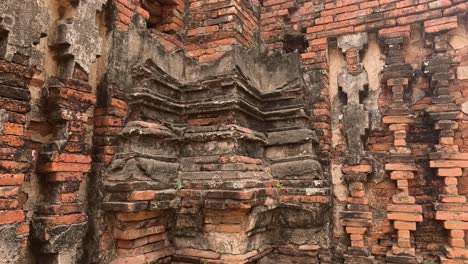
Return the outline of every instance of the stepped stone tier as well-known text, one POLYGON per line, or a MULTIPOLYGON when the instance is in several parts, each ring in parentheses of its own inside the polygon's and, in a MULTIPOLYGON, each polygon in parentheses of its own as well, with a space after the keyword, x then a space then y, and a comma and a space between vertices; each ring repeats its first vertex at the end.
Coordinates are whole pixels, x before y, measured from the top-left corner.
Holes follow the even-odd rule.
POLYGON ((151 263, 352 264, 468 264, 468 0, 99 0, 0 0, 0 264, 147 264, 151 263))

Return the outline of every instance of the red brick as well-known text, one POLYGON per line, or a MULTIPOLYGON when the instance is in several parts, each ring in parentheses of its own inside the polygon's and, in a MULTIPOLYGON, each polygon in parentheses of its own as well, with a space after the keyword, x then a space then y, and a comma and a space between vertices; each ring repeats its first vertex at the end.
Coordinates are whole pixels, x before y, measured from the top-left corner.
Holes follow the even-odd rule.
POLYGON ((435 33, 450 30, 457 28, 458 24, 457 22, 453 22, 451 23, 434 26, 429 27, 425 27, 425 32, 428 33, 435 33))
POLYGON ((164 226, 152 226, 152 227, 136 229, 123 230, 115 228, 114 231, 114 238, 118 239, 127 240, 131 240, 151 235, 156 234, 164 233, 166 230, 164 226))
POLYGON ((462 230, 450 230, 450 237, 457 238, 464 238, 465 236, 465 232, 462 230))
POLYGON ((202 250, 186 248, 187 249, 181 249, 176 251, 176 255, 184 256, 188 256, 193 257, 207 259, 218 259, 221 255, 221 254, 211 251, 202 250))
POLYGON ((390 175, 390 178, 393 180, 403 180, 414 179, 414 173, 411 171, 392 171, 390 175))
POLYGON ((342 168, 342 171, 345 173, 347 173, 351 171, 354 172, 358 172, 367 173, 371 171, 371 166, 367 164, 363 164, 365 165, 361 165, 347 166, 342 168))
POLYGON ((77 193, 62 193, 64 194, 59 194, 57 197, 58 202, 67 203, 71 203, 78 202, 79 198, 79 194, 77 193))
POLYGON ((306 251, 315 251, 320 249, 321 248, 320 246, 315 244, 310 244, 312 245, 303 245, 299 246, 299 250, 306 251))
MULTIPOLYGON (((391 38, 403 36, 407 36, 408 35, 410 31, 410 27, 408 26, 397 26, 399 27, 388 28, 379 30, 378 35, 382 38, 391 38)), ((383 120, 384 123, 410 123, 414 121, 413 118, 400 116, 398 117, 384 117, 383 120)))
POLYGON ((24 135, 24 130, 23 126, 18 124, 12 123, 5 123, 3 127, 3 133, 6 135, 15 135, 20 136, 24 135))
POLYGON ((121 12, 123 14, 128 17, 132 17, 133 15, 133 11, 126 6, 120 3, 116 3, 118 4, 116 5, 120 13, 121 12))
POLYGON ((440 200, 445 203, 466 203, 467 200, 465 196, 456 196, 448 195, 442 196, 442 194, 440 200))
POLYGON ((329 203, 330 201, 329 197, 321 196, 281 196, 281 202, 286 203, 290 202, 299 203, 329 203))
POLYGON ((428 5, 429 9, 435 9, 448 7, 452 5, 452 2, 449 0, 435 0, 437 1, 429 2, 428 5))
POLYGON ((129 29, 128 25, 125 24, 119 21, 117 21, 116 24, 116 28, 122 31, 127 32, 129 29))
POLYGON ((24 181, 24 174, 0 174, 0 186, 6 186, 17 185, 21 185, 24 181))
POLYGON ((22 114, 24 114, 30 111, 30 105, 26 102, 24 102, 7 98, 0 98, 0 109, 4 109, 5 110, 14 112, 22 114))
POLYGON ((53 204, 49 205, 43 205, 39 206, 38 212, 39 212, 43 215, 59 215, 72 214, 81 213, 83 210, 82 206, 78 204, 53 204))
POLYGON ((422 214, 413 213, 401 212, 391 212, 387 213, 387 218, 391 220, 396 220, 405 221, 412 222, 410 221, 418 222, 422 222, 423 219, 422 214))
POLYGON ((128 108, 128 104, 124 101, 118 99, 112 98, 111 100, 111 104, 109 104, 113 107, 115 107, 123 110, 127 110, 128 108))
POLYGON ((87 172, 91 169, 91 165, 89 164, 77 163, 55 162, 50 162, 46 164, 37 168, 37 171, 41 173, 50 172, 87 172))
POLYGON ((145 255, 140 255, 138 256, 120 257, 112 261, 111 264, 147 264, 146 260, 145 255))
POLYGON ((132 23, 130 17, 127 16, 122 13, 119 13, 118 15, 120 22, 126 25, 130 25, 132 23))
POLYGON ((222 254, 220 260, 226 263, 246 263, 246 261, 250 258, 254 257, 258 254, 257 250, 253 250, 255 251, 251 251, 245 254, 238 255, 226 254, 222 254))
POLYGON ((17 199, 0 199, 0 210, 6 210, 17 209, 19 204, 17 199))
POLYGON ((423 12, 428 10, 428 6, 426 4, 422 4, 420 5, 407 7, 405 8, 398 8, 394 10, 385 12, 384 15, 386 18, 395 17, 399 17, 403 16, 407 14, 413 14, 423 12))
POLYGON ((365 227, 358 227, 346 226, 346 228, 345 229, 348 234, 364 234, 367 230, 367 228, 365 227))
POLYGON ((316 25, 318 26, 308 27, 306 32, 309 33, 314 33, 318 32, 323 31, 325 27, 323 26, 325 25, 316 25))
POLYGON ((47 180, 50 182, 66 182, 81 181, 85 176, 86 175, 82 172, 54 172, 56 173, 51 173, 47 175, 47 180))
POLYGON ((135 212, 117 213, 116 216, 119 221, 129 222, 127 221, 139 221, 155 218, 160 215, 161 215, 161 212, 157 211, 145 211, 141 212, 135 212))
POLYGON ((462 212, 444 211, 436 211, 435 214, 435 219, 438 220, 453 220, 468 221, 468 212, 462 212))
POLYGON ((417 171, 418 169, 415 164, 409 163, 387 163, 389 164, 385 164, 385 170, 394 171, 417 171))
POLYGON ((147 20, 151 17, 150 16, 149 12, 142 8, 138 6, 137 6, 135 10, 136 10, 136 12, 140 14, 147 20))
POLYGON ((435 168, 454 168, 458 167, 463 168, 467 168, 468 166, 468 160, 434 160, 430 161, 430 167, 435 168))
POLYGON ((14 135, 8 135, 4 136, 0 136, 0 144, 2 144, 13 147, 19 147, 23 146, 25 142, 24 141, 22 138, 22 137, 14 135))
POLYGON ((117 241, 117 245, 119 248, 123 248, 130 249, 139 247, 146 244, 153 243, 166 240, 167 238, 166 234, 162 233, 164 234, 158 234, 147 236, 140 238, 132 240, 119 240, 117 241))
POLYGON ((439 168, 438 171, 437 175, 439 176, 446 177, 455 177, 462 176, 462 169, 458 168, 439 168))
POLYGON ((87 220, 87 216, 82 214, 72 214, 68 215, 58 215, 47 217, 37 217, 36 219, 37 221, 41 221, 51 226, 66 225, 81 223, 85 222, 87 220))
POLYGON ((202 63, 203 63, 219 59, 221 57, 226 53, 222 52, 217 52, 212 54, 200 56, 199 58, 199 62, 202 63))
POLYGON ((17 210, 13 211, 0 211, 0 223, 1 225, 15 223, 23 221, 25 216, 23 210, 17 210))
POLYGON ((443 11, 443 15, 446 16, 454 15, 455 14, 464 12, 468 11, 468 3, 462 3, 445 9, 443 11))
POLYGON ((61 88, 57 90, 51 90, 50 92, 50 96, 53 97, 57 97, 61 99, 64 99, 70 102, 74 102, 73 101, 77 102, 86 103, 94 105, 96 102, 96 96, 89 93, 78 91, 73 89, 65 88, 61 88))
POLYGON ((418 213, 422 213, 422 207, 421 205, 417 205, 399 204, 391 204, 387 205, 387 211, 401 212, 418 213))
POLYGON ((394 228, 400 230, 416 230, 416 222, 410 221, 412 222, 402 221, 397 220, 395 221, 394 222, 394 228))
POLYGON ((373 1, 364 1, 364 2, 359 4, 359 8, 362 9, 368 8, 375 7, 379 6, 379 1, 377 0, 373 1))
MULTIPOLYGON (((372 9, 370 8, 366 8, 368 9, 363 9, 356 11, 352 12, 348 12, 341 14, 340 14, 335 17, 335 21, 339 21, 348 20, 350 19, 362 17, 368 15, 372 13, 372 9)), ((355 23, 349 23, 349 25, 353 25, 355 23)), ((327 29, 327 26, 326 27, 327 29)))
POLYGON ((444 221, 443 224, 444 228, 451 230, 468 230, 468 222, 462 221, 444 221))
MULTIPOLYGON (((382 119, 384 124, 402 124, 406 123, 407 124, 411 124, 415 122, 415 118, 412 116, 386 116, 382 119)), ((408 28, 409 30, 409 25, 408 28)))
POLYGON ((15 196, 19 194, 19 187, 9 186, 1 187, 0 185, 0 198, 7 198, 15 196))
POLYGON ((135 6, 132 2, 131 0, 130 1, 128 0, 117 0, 117 2, 123 5, 131 10, 132 10, 136 7, 135 6))
POLYGON ((398 204, 414 204, 415 202, 415 197, 401 194, 397 195, 392 196, 392 199, 393 203, 398 204))
POLYGON ((356 5, 351 5, 338 8, 333 9, 329 9, 321 12, 321 16, 323 17, 327 16, 332 15, 343 13, 352 12, 350 11, 355 11, 359 10, 359 5, 355 4, 356 5))
POLYGON ((433 33, 441 31, 453 29, 457 27, 458 26, 457 21, 457 16, 453 16, 449 17, 444 17, 436 19, 429 20, 424 22, 425 32, 429 33, 433 33))
POLYGON ((323 24, 332 23, 333 21, 333 16, 324 16, 326 17, 322 17, 315 19, 315 25, 319 25, 323 24))
POLYGON ((30 229, 29 228, 29 223, 21 223, 23 224, 19 224, 17 228, 16 234, 19 236, 25 235, 29 233, 30 229))
POLYGON ((120 127, 123 125, 122 120, 123 119, 112 117, 95 117, 94 119, 94 123, 96 127, 112 126, 113 127, 120 127))
POLYGON ((29 165, 28 163, 12 161, 4 160, 0 160, 0 168, 2 168, 11 172, 19 172, 29 167, 29 165))
POLYGON ((53 161, 57 162, 74 163, 84 163, 84 164, 92 162, 91 161, 91 157, 88 155, 63 153, 55 156, 54 155, 53 161))
POLYGON ((435 10, 433 11, 427 12, 420 14, 411 15, 403 17, 398 18, 397 20, 398 24, 403 25, 409 24, 417 22, 435 18, 442 17, 442 11, 440 10, 435 10))

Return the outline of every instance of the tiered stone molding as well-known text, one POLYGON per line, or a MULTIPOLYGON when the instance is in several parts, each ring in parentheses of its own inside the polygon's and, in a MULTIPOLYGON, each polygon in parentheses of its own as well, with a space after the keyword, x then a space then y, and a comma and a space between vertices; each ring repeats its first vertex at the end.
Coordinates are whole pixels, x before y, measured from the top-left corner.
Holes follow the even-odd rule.
POLYGON ((468 2, 464 0, 271 0, 259 1, 229 0, 221 1, 143 0, 1 0, 0 15, 0 263, 90 263, 185 263, 440 263, 451 264, 468 263, 467 239, 468 151, 468 2))

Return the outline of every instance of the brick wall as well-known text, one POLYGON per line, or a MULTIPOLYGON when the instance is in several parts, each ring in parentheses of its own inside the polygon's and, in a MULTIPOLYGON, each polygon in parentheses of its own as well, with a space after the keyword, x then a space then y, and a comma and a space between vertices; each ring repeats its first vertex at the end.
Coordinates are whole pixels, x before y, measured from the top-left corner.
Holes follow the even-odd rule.
POLYGON ((217 263, 419 263, 423 260, 447 264, 468 263, 467 237, 468 151, 468 24, 466 0, 351 0, 329 1, 276 0, 256 1, 173 0, 45 1, 27 2, 27 9, 11 0, 0 6, 0 231, 0 257, 11 263, 217 263))

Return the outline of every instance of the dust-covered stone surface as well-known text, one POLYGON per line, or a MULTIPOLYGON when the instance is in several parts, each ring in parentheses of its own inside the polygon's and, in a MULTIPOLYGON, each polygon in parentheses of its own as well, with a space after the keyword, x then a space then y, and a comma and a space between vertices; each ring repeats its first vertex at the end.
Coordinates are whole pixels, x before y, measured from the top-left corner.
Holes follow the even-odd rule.
POLYGON ((265 0, 261 1, 103 0, 1 0, 0 5, 0 264, 39 264, 260 263, 318 263, 329 264, 431 263, 454 264, 467 263, 468 195, 468 6, 467 0, 399 1, 265 0))

